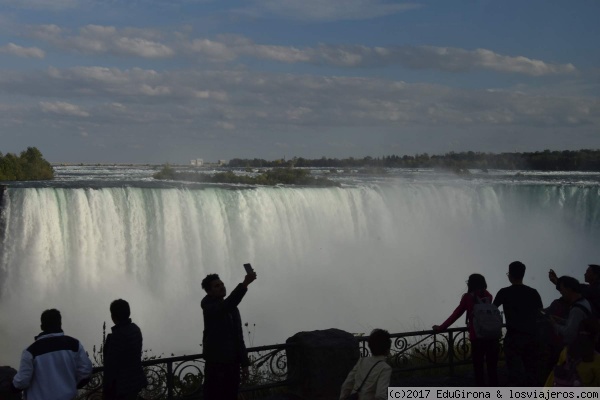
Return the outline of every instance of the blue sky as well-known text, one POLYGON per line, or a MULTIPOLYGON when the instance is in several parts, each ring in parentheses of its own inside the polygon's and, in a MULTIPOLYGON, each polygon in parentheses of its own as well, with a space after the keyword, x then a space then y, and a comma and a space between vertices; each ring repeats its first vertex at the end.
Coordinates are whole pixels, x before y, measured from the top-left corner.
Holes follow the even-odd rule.
POLYGON ((97 162, 186 163, 193 158, 205 159, 305 157, 356 157, 472 150, 489 152, 600 148, 600 1, 424 1, 348 0, 0 0, 0 152, 17 152, 36 145, 51 162, 97 162))

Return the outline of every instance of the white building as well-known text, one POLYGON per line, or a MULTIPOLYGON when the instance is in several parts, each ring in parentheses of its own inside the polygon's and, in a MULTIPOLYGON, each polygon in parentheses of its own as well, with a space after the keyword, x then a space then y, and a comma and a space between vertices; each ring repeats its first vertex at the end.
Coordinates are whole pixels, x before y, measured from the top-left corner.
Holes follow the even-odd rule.
POLYGON ((190 165, 195 166, 202 166, 204 164, 203 159, 195 159, 190 161, 190 165))

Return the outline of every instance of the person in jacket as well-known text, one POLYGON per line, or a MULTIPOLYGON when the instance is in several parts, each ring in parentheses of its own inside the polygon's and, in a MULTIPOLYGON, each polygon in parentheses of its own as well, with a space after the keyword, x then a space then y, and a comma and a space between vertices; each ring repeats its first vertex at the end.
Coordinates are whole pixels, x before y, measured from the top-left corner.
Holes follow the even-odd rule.
POLYGON ((201 300, 204 322, 203 345, 203 353, 206 361, 205 368, 205 377, 203 391, 205 400, 236 400, 241 380, 241 374, 245 380, 248 376, 249 361, 244 341, 241 317, 237 307, 246 293, 249 285, 256 279, 256 272, 251 272, 246 275, 243 282, 238 285, 226 299, 227 292, 224 284, 217 274, 209 274, 202 282, 202 287, 208 294, 201 300))
POLYGON ((492 302, 492 296, 487 290, 487 284, 484 277, 480 274, 471 274, 467 281, 467 292, 462 297, 458 306, 442 325, 435 325, 432 327, 434 331, 439 332, 445 330, 466 312, 469 335, 472 348, 472 358, 476 385, 481 387, 485 385, 484 365, 487 365, 488 386, 498 386, 497 366, 499 357, 499 343, 498 339, 485 339, 477 338, 476 335, 472 316, 475 303, 483 301, 492 302))
POLYGON ((76 339, 66 335, 62 330, 62 320, 60 312, 55 309, 44 310, 41 316, 41 325, 42 333, 35 337, 35 342, 22 352, 19 370, 13 379, 13 388, 25 391, 25 399, 30 400, 69 400, 75 398, 78 388, 86 385, 92 372, 92 364, 80 342, 76 339))
POLYGON ((141 362, 142 357, 143 337, 140 329, 130 318, 130 307, 127 301, 118 298, 110 304, 111 318, 115 325, 111 328, 111 332, 106 339, 103 350, 104 369, 103 392, 105 400, 135 400, 140 392, 148 383, 141 362))
POLYGON ((340 400, 344 400, 354 392, 358 392, 359 400, 384 400, 388 398, 388 389, 390 381, 392 369, 386 362, 386 358, 389 353, 391 346, 391 337, 387 330, 380 329, 375 329, 371 333, 368 339, 368 345, 373 356, 360 358, 348 375, 341 387, 340 400))

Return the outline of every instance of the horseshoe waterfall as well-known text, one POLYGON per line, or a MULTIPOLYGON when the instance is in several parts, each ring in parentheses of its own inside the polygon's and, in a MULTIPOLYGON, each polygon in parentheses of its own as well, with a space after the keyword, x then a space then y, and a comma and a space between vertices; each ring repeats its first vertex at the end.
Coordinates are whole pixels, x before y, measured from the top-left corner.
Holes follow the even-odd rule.
POLYGON ((202 332, 201 281, 208 273, 218 273, 230 292, 244 277, 243 263, 251 262, 258 274, 240 307, 243 321, 248 323, 247 345, 279 343, 296 332, 334 327, 353 332, 367 332, 378 326, 393 332, 427 329, 451 313, 466 288, 465 281, 470 273, 483 273, 493 294, 508 284, 505 274, 510 261, 522 260, 527 267, 525 283, 540 290, 545 304, 559 296, 546 277, 549 267, 582 280, 587 263, 600 263, 600 186, 596 184, 566 184, 548 181, 523 183, 486 181, 372 181, 334 188, 258 187, 251 188, 142 187, 127 186, 85 187, 53 186, 9 187, 4 194, 1 217, 0 290, 0 355, 15 365, 21 351, 39 331, 39 315, 46 308, 58 308, 62 313, 65 332, 81 339, 88 350, 101 343, 103 322, 110 326, 109 303, 118 297, 130 301, 133 319, 143 328, 146 348, 159 355, 200 353, 202 332))

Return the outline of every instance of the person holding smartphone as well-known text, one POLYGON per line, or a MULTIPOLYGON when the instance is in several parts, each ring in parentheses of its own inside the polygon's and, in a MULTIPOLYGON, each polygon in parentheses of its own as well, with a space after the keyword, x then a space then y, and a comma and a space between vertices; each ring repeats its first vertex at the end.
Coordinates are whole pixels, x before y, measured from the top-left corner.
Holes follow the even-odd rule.
MULTIPOLYGON (((592 313, 596 318, 600 318, 600 265, 594 264, 589 264, 584 274, 584 279, 586 283, 580 285, 582 295, 590 304, 592 308, 592 313)), ((559 278, 553 269, 550 269, 548 275, 550 281, 555 285, 557 290, 560 291, 559 284, 559 278)), ((600 350, 598 347, 596 351, 600 350)))
POLYGON ((205 361, 204 400, 237 400, 241 378, 247 379, 249 362, 243 336, 243 332, 240 313, 237 306, 239 305, 247 291, 249 286, 257 277, 256 272, 245 266, 247 273, 242 283, 238 284, 228 297, 226 287, 217 274, 209 274, 202 282, 202 288, 208 293, 201 301, 204 321, 203 350, 205 361))

